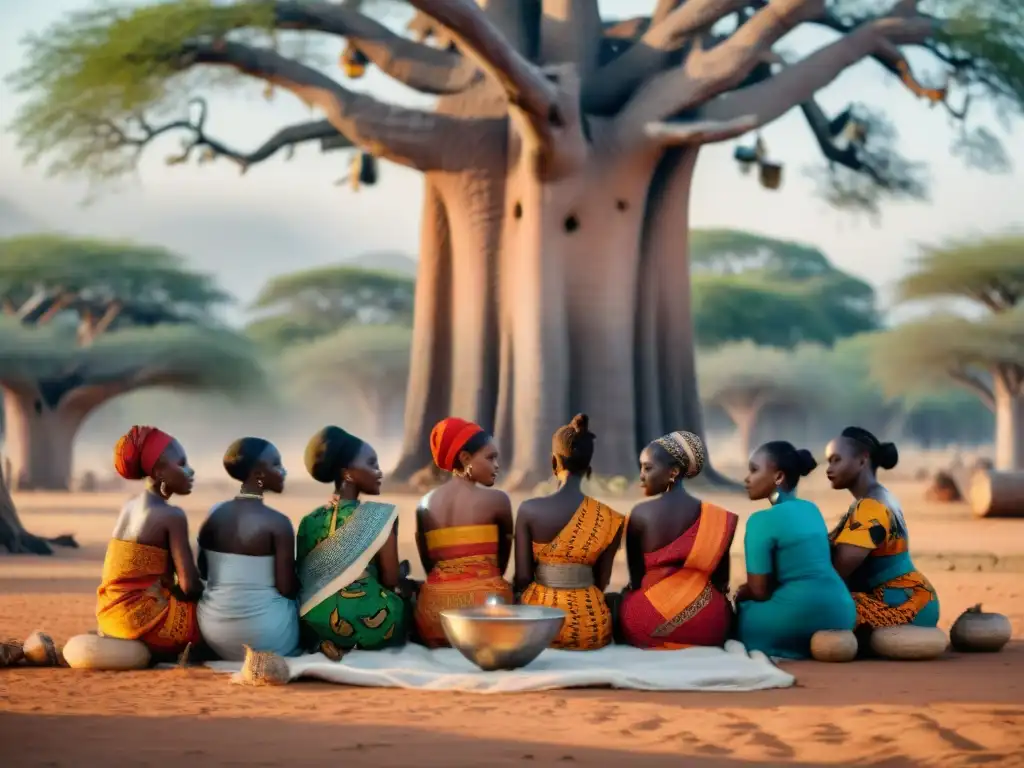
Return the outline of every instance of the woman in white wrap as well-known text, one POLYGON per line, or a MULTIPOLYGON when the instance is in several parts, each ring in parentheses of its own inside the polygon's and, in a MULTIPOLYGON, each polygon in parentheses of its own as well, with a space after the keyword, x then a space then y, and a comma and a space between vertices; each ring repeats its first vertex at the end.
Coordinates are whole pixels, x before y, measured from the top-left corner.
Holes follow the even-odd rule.
POLYGON ((199 629, 206 644, 221 660, 242 661, 246 645, 256 651, 268 651, 284 656, 294 656, 299 652, 299 626, 295 598, 299 585, 295 570, 293 525, 286 516, 264 504, 264 492, 282 493, 286 474, 277 448, 262 438, 245 437, 230 445, 223 459, 227 473, 242 484, 235 498, 215 506, 199 532, 199 569, 207 584, 198 611, 199 629))

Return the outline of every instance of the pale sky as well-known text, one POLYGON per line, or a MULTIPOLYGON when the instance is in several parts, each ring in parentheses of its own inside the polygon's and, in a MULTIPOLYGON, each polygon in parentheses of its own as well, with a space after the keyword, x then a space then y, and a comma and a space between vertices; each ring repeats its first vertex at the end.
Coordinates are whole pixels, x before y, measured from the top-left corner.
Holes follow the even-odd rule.
MULTIPOLYGON (((224 160, 213 166, 164 166, 163 158, 177 147, 177 138, 148 148, 136 179, 129 179, 88 208, 80 205, 86 192, 83 183, 46 178, 42 167, 25 167, 7 127, 19 103, 4 83, 0 89, 0 193, 47 226, 71 232, 160 243, 190 258, 196 265, 215 273, 226 287, 246 302, 270 275, 351 257, 370 250, 397 250, 416 256, 422 183, 416 172, 385 163, 380 184, 356 193, 332 183, 344 174, 344 153, 321 154, 315 145, 300 149, 291 163, 278 159, 253 167, 245 177, 224 160)), ((706 149, 699 165, 693 203, 694 226, 745 229, 816 244, 842 268, 859 274, 885 291, 907 269, 917 244, 1002 230, 1024 224, 1024 141, 997 131, 1013 151, 1014 171, 997 177, 967 169, 949 153, 951 130, 946 112, 918 102, 878 66, 867 62, 848 72, 820 97, 826 109, 838 111, 854 98, 885 109, 900 127, 905 154, 931 162, 932 203, 886 207, 880 225, 834 210, 814 197, 812 184, 801 171, 820 157, 798 110, 768 128, 764 134, 771 154, 786 164, 783 189, 772 193, 761 188, 754 177, 741 177, 732 158, 732 143, 706 149)), ((238 148, 251 149, 283 124, 309 119, 309 111, 288 93, 279 93, 271 105, 262 101, 258 84, 243 94, 210 93, 209 133, 238 148)), ((19 40, 27 31, 39 31, 68 11, 92 6, 91 0, 47 0, 35 3, 0 0, 0 74, 5 76, 18 67, 24 52, 19 40)), ((401 103, 429 105, 430 101, 374 73, 349 86, 401 103)), ((801 30, 785 41, 787 50, 804 52, 829 41, 828 33, 801 30)), ((640 0, 605 0, 601 5, 607 16, 627 16, 639 11, 640 0)))

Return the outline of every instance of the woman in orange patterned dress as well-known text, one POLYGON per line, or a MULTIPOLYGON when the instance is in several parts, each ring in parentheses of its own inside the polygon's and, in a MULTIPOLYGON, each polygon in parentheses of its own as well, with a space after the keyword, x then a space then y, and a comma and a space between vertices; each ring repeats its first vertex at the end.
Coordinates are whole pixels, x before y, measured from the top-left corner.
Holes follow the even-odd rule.
POLYGON ((567 613, 566 621, 551 647, 574 650, 590 650, 604 647, 613 640, 613 620, 603 592, 610 580, 613 561, 621 539, 624 516, 582 492, 582 481, 590 475, 595 437, 589 430, 589 420, 585 414, 580 414, 553 435, 552 469, 560 484, 559 490, 549 496, 531 499, 521 504, 516 521, 516 561, 515 582, 522 604, 559 608, 567 613))
POLYGON ((443 610, 483 605, 489 596, 498 595, 511 604, 513 597, 511 585, 502 578, 510 557, 513 526, 511 504, 507 494, 493 488, 498 472, 498 452, 489 434, 476 424, 457 418, 447 418, 438 423, 431 432, 430 441, 432 456, 438 468, 452 474, 452 480, 424 496, 417 509, 417 547, 427 577, 419 592, 416 604, 415 619, 419 639, 429 647, 443 647, 449 645, 441 624, 440 614, 443 610))

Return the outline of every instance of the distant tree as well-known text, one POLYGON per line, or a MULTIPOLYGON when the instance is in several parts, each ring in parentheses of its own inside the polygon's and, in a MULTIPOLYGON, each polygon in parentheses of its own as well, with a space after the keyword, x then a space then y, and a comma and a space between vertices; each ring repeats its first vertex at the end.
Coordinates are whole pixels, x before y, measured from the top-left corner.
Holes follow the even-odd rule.
POLYGON ((259 384, 263 377, 247 340, 216 325, 210 311, 228 298, 209 277, 185 270, 180 258, 158 247, 49 236, 0 240, 0 297, 5 317, 0 318, 0 380, 5 418, 4 447, 11 464, 11 488, 62 490, 69 488, 74 437, 89 414, 114 397, 146 387, 169 386, 178 389, 220 389, 236 393, 259 384))
POLYGON ((748 341, 723 346, 700 356, 698 363, 698 376, 704 404, 721 408, 730 417, 737 429, 741 450, 744 456, 749 455, 754 432, 761 413, 768 405, 786 405, 808 410, 824 401, 828 396, 827 387, 828 379, 822 370, 801 365, 799 357, 792 352, 769 347, 760 347, 748 341))
POLYGON ((949 298, 964 300, 971 312, 938 314, 923 320, 904 324, 878 337, 873 362, 874 373, 891 394, 916 392, 942 377, 975 393, 995 414, 997 469, 1024 469, 1024 236, 1008 235, 924 250, 915 271, 901 282, 900 299, 908 301, 949 298))
POLYGON ((265 315, 247 325, 247 334, 258 343, 280 349, 329 335, 351 324, 411 325, 415 284, 414 276, 341 264, 302 271, 273 278, 262 289, 252 307, 265 315))
POLYGON ((411 341, 411 331, 408 327, 388 325, 350 325, 342 329, 291 350, 283 357, 282 370, 292 393, 308 401, 331 395, 337 407, 357 418, 363 426, 376 435, 396 434, 401 430, 404 398, 409 372, 411 341))
POLYGON ((735 230, 697 230, 692 233, 693 307, 697 345, 711 347, 728 342, 748 340, 761 345, 791 347, 804 343, 834 344, 840 338, 875 330, 879 325, 874 289, 867 283, 835 268, 822 252, 810 246, 735 230))

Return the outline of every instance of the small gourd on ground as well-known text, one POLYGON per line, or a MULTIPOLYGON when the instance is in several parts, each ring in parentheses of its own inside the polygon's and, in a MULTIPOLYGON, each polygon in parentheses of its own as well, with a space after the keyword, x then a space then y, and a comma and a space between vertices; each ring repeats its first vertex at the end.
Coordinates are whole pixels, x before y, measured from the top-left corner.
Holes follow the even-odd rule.
POLYGON ((858 642, 854 632, 847 630, 826 630, 817 632, 811 637, 810 646, 811 654, 814 659, 822 662, 841 663, 850 662, 856 657, 858 650, 858 642))
POLYGON ((911 625, 877 628, 871 634, 871 649, 880 657, 895 660, 932 660, 942 655, 948 646, 948 639, 944 631, 936 627, 919 627, 911 625))
POLYGON ((40 631, 35 631, 23 643, 24 662, 34 666, 61 666, 63 662, 60 652, 50 636, 40 631))
POLYGON ((245 656, 241 671, 234 677, 234 681, 240 684, 252 686, 283 685, 289 683, 290 677, 286 660, 276 654, 269 652, 256 651, 245 645, 245 656))
POLYGON ((953 624, 950 631, 950 639, 953 649, 960 652, 996 652, 1002 649, 1012 637, 1012 627, 1008 618, 1001 614, 984 612, 980 603, 966 610, 953 624))
POLYGON ((82 669, 116 671, 145 669, 150 663, 150 653, 146 645, 138 641, 104 637, 93 634, 84 634, 70 638, 62 650, 67 665, 75 669, 82 669))

